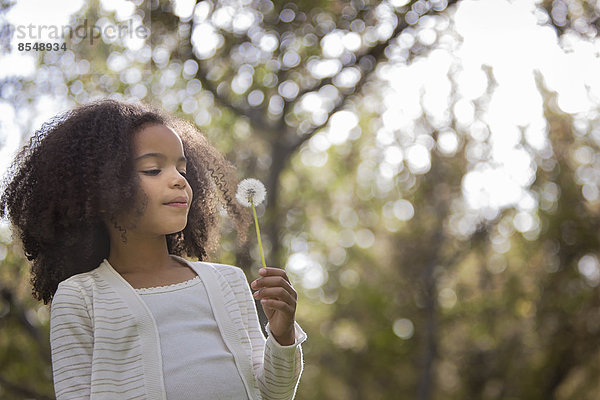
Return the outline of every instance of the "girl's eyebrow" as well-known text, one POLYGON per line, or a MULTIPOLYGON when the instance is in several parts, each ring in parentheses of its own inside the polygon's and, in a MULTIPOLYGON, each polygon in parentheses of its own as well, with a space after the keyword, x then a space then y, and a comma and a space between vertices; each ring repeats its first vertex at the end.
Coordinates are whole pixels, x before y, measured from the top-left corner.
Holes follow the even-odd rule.
MULTIPOLYGON (((137 161, 144 158, 149 158, 154 157, 164 159, 168 158, 165 155, 161 153, 147 153, 136 158, 134 161, 137 161)), ((182 161, 187 162, 187 159, 183 156, 177 160, 178 162, 182 161)))

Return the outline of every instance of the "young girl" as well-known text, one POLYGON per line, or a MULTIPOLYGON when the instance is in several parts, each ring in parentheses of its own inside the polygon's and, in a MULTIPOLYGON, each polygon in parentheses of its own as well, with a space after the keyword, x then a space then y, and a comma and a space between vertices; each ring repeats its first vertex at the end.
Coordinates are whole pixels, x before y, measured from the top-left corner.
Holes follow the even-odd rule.
POLYGON ((204 261, 217 244, 219 207, 220 202, 234 219, 241 241, 251 221, 248 212, 234 202, 235 169, 192 125, 146 105, 106 100, 85 105, 63 114, 43 125, 16 157, 8 173, 0 203, 0 216, 8 216, 32 265, 33 294, 51 306, 50 335, 54 384, 57 399, 170 399, 293 399, 303 366, 301 344, 307 337, 295 320, 296 294, 283 270, 263 267, 251 285, 256 291, 253 296, 241 268, 204 261), (262 335, 254 299, 260 299, 267 318, 267 339, 262 335), (188 261, 184 255, 201 261, 188 261))

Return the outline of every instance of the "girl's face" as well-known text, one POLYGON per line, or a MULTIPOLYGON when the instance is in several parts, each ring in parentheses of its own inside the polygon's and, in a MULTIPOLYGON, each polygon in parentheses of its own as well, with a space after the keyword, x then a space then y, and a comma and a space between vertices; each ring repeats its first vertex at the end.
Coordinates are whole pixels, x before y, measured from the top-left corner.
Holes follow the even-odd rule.
POLYGON ((186 172, 186 163, 181 138, 171 129, 163 125, 151 125, 136 133, 134 137, 134 161, 136 170, 139 176, 141 188, 147 197, 147 201, 141 218, 137 221, 135 230, 139 232, 163 235, 178 232, 184 229, 187 223, 187 216, 193 195, 192 190, 185 178, 186 172))

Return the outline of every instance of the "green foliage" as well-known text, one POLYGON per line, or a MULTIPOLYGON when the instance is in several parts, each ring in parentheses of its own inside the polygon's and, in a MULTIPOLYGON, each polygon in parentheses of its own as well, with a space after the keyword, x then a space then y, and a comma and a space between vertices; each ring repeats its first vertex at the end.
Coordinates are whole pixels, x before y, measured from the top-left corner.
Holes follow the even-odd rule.
POLYGON ((32 298, 28 280, 28 268, 20 253, 20 249, 14 244, 10 244, 8 229, 3 225, 0 253, 2 257, 0 272, 0 398, 10 400, 20 400, 28 398, 43 399, 53 398, 52 376, 50 363, 49 334, 49 311, 47 306, 37 302, 32 298))
MULTIPOLYGON (((376 138, 385 86, 375 80, 374 67, 389 61, 394 38, 403 32, 415 38, 420 25, 405 25, 406 13, 437 2, 414 1, 393 10, 399 24, 393 36, 341 55, 343 66, 359 69, 360 80, 347 88, 331 77, 317 78, 309 71, 308 62, 322 56, 319 42, 334 29, 360 32, 360 26, 375 27, 377 2, 328 2, 313 0, 291 3, 255 2, 263 19, 257 25, 277 38, 277 48, 257 55, 248 49, 256 45, 248 34, 217 28, 223 44, 210 58, 199 57, 191 44, 193 22, 173 15, 169 2, 143 3, 138 11, 152 22, 152 49, 167 52, 166 62, 144 60, 121 43, 71 43, 74 62, 89 61, 92 73, 77 73, 48 56, 40 60, 40 70, 63 81, 3 80, 1 89, 15 107, 27 107, 37 95, 64 93, 72 105, 100 96, 139 97, 194 121, 245 177, 257 177, 267 184, 269 199, 257 211, 265 220, 264 243, 268 264, 285 266, 300 294, 297 319, 310 336, 304 348, 306 365, 297 399, 594 399, 598 390, 600 324, 598 260, 598 201, 585 194, 597 186, 593 178, 599 159, 599 118, 564 114, 556 106, 556 96, 539 83, 551 149, 542 152, 523 144, 535 164, 535 180, 528 189, 537 204, 528 211, 534 227, 521 233, 516 227, 524 211, 514 205, 490 217, 469 215, 462 190, 464 175, 475 166, 468 153, 473 145, 488 145, 491 139, 474 139, 471 128, 453 121, 446 128, 456 133, 459 143, 454 155, 440 152, 438 124, 424 111, 408 132, 403 128, 393 133, 392 142, 403 150, 418 136, 430 144, 430 169, 417 173, 402 161, 387 181, 380 176, 383 148, 376 138), (323 145, 328 119, 342 108, 356 114, 359 122, 345 142, 323 145), (299 106, 304 93, 328 92, 331 99, 322 103, 327 119, 318 119, 299 106), (105 61, 117 52, 131 62, 121 71, 111 70, 105 61), (284 100, 279 94, 283 81, 296 83, 299 93, 284 100), (248 88, 233 90, 243 68, 251 71, 252 80, 248 88), (122 72, 138 68, 143 78, 130 82, 122 72), (282 61, 293 52, 298 55, 299 64, 286 66, 282 61), (292 10, 295 18, 287 23, 280 18, 282 10, 292 10), (250 104, 251 92, 260 91, 264 101, 250 104), (268 104, 281 99, 281 110, 268 104), (195 63, 199 70, 191 74, 187 68, 195 63)), ((16 244, 7 238, 1 243, 0 291, 0 399, 52 398, 47 309, 31 299, 28 283, 28 266, 16 244)), ((259 264, 254 242, 237 247, 229 222, 224 220, 222 248, 214 257, 216 261, 240 265, 251 277, 259 264)), ((78 18, 115 20, 116 16, 93 3, 80 11, 78 18)), ((489 89, 476 104, 478 113, 484 111, 495 88, 491 70, 489 89)), ((426 48, 417 42, 407 50, 406 62, 427 54, 426 48)), ((573 5, 567 15, 591 17, 592 11, 573 5)), ((441 17, 429 21, 448 22, 441 9, 429 8, 422 12, 441 17)), ((552 10, 566 1, 542 2, 540 6, 552 10)), ((22 121, 22 132, 31 132, 30 121, 22 121)), ((562 24, 556 30, 567 33, 571 24, 562 24)), ((457 98, 448 98, 449 111, 457 98)))

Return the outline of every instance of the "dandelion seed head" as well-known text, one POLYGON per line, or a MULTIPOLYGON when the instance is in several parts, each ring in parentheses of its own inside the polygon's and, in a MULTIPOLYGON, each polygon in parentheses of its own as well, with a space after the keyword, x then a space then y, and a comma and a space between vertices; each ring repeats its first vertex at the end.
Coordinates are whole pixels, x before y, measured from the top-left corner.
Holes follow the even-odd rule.
POLYGON ((266 196, 266 190, 263 184, 259 180, 251 178, 243 180, 238 184, 236 196, 236 200, 241 204, 247 207, 251 207, 252 203, 256 206, 263 202, 266 196))

